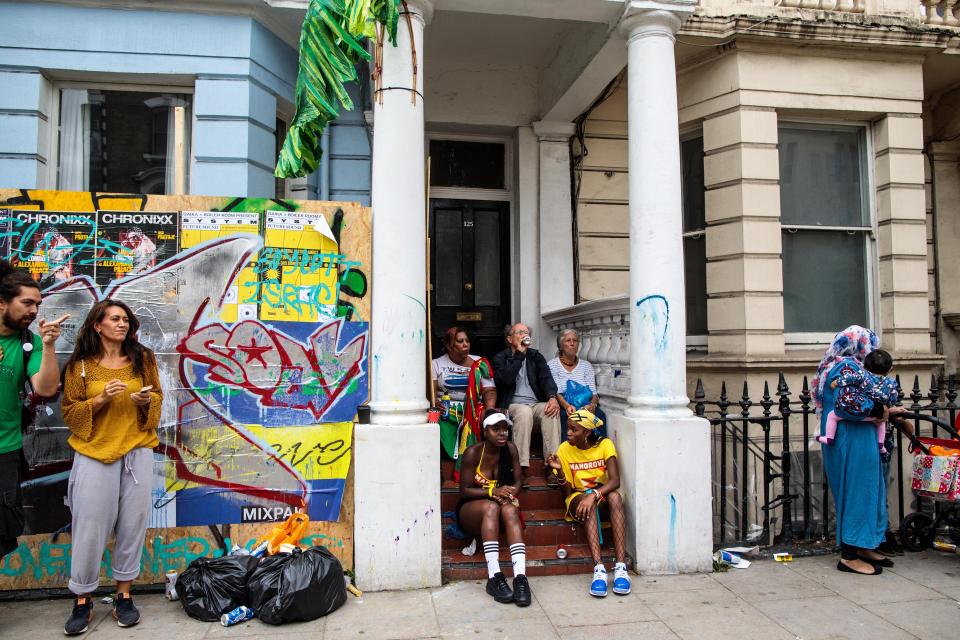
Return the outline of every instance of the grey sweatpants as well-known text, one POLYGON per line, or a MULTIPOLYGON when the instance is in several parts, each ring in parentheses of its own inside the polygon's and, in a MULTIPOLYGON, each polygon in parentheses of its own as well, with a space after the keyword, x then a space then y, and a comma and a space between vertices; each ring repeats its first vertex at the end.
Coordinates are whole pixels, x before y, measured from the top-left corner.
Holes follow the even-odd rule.
POLYGON ((68 501, 72 514, 72 539, 70 591, 78 595, 90 593, 98 588, 102 557, 109 536, 115 533, 115 545, 112 557, 112 574, 116 581, 132 580, 139 576, 142 551, 151 503, 153 464, 152 449, 136 448, 112 464, 106 464, 79 453, 75 455, 68 486, 68 501))

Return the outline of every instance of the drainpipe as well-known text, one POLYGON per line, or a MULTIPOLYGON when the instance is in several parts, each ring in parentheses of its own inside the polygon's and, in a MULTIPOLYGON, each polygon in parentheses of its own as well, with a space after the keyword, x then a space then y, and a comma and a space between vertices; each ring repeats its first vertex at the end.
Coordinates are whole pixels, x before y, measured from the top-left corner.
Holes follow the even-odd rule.
POLYGON ((330 169, 331 161, 330 156, 331 124, 325 127, 321 136, 321 146, 322 152, 318 171, 319 175, 319 201, 330 201, 330 169))
MULTIPOLYGON (((935 350, 937 354, 943 354, 942 317, 941 282, 941 271, 939 259, 938 232, 936 188, 936 172, 935 153, 933 147, 935 141, 931 140, 924 145, 924 151, 930 167, 931 183, 931 206, 932 226, 931 231, 933 250, 934 276, 935 325, 935 350)), ((946 372, 941 367, 941 376, 946 372)))

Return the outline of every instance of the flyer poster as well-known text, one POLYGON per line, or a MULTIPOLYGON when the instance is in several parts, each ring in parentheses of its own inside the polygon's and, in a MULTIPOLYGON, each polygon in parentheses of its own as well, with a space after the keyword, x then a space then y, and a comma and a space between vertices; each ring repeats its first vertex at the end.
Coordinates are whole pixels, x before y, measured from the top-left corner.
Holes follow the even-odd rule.
POLYGON ((4 213, 2 227, 4 235, 3 254, 16 268, 26 271, 45 289, 61 281, 80 275, 94 276, 96 220, 92 213, 25 210, 10 209, 4 213))
MULTIPOLYGON (((182 211, 180 221, 180 249, 185 250, 208 241, 244 233, 259 236, 260 214, 253 212, 228 212, 182 211)), ((254 258, 239 274, 229 289, 221 309, 220 320, 225 323, 233 323, 239 320, 257 320, 257 278, 254 258)))
POLYGON ((173 257, 178 252, 177 233, 177 212, 163 212, 97 211, 96 281, 102 288, 113 281, 147 270, 166 259, 173 257))
POLYGON ((256 298, 259 303, 260 319, 268 321, 318 322, 336 318, 340 256, 337 242, 323 214, 319 213, 269 211, 265 213, 264 232, 264 246, 257 260, 256 267, 260 289, 256 298))

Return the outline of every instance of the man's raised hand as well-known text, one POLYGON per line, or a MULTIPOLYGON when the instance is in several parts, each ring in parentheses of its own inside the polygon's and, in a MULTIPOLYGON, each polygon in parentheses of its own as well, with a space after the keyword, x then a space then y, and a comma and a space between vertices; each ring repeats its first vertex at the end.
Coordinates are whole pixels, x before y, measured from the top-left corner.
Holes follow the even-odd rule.
POLYGON ((70 314, 64 314, 63 316, 51 322, 41 318, 39 321, 39 326, 40 334, 43 344, 47 345, 55 343, 61 332, 61 323, 70 318, 70 314))

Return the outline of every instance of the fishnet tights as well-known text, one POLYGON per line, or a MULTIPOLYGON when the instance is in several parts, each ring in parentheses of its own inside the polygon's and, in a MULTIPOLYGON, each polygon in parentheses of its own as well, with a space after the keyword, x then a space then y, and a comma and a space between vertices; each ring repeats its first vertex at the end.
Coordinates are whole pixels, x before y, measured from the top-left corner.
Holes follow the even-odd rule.
MULTIPOLYGON (((606 505, 600 507, 601 519, 606 514, 610 519, 616 559, 617 562, 625 562, 625 517, 621 497, 614 491, 606 498, 606 505)), ((597 518, 594 511, 583 523, 587 534, 589 548, 594 564, 601 564, 602 560, 597 518)))

